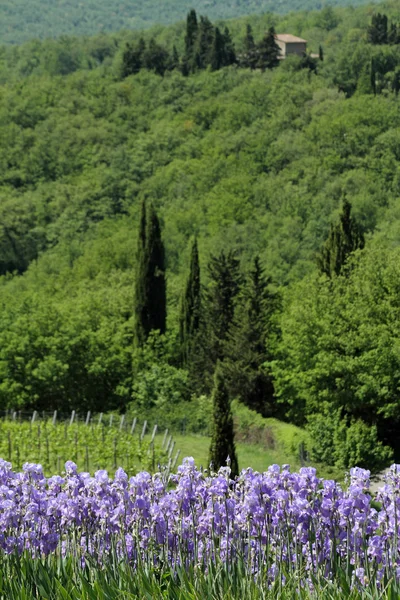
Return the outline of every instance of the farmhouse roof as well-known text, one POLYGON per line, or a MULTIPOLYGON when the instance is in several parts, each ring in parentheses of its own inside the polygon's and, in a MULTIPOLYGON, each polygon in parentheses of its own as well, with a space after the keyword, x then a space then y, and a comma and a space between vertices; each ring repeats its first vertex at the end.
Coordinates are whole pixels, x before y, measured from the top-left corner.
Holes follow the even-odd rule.
POLYGON ((295 36, 291 34, 276 34, 275 38, 282 42, 289 43, 305 43, 308 41, 296 36, 295 36))

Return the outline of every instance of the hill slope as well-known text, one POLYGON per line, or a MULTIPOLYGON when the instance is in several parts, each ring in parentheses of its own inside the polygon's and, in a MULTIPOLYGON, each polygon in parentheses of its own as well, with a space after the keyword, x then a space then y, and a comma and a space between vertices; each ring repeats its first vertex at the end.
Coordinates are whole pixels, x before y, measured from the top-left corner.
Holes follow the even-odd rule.
MULTIPOLYGON (((207 0, 198 0, 194 3, 190 0, 147 0, 124 0, 118 3, 105 0, 99 0, 95 3, 85 2, 78 0, 63 0, 59 2, 52 0, 6 0, 0 4, 0 43, 19 43, 35 38, 57 37, 63 35, 91 35, 102 32, 117 31, 121 29, 144 29, 156 24, 165 24, 183 20, 190 9, 195 8, 200 14, 206 14, 213 19, 224 19, 269 11, 283 14, 294 10, 313 10, 327 4, 318 0, 230 0, 226 2, 219 0, 211 2, 207 0)), ((365 3, 361 0, 333 0, 329 5, 355 5, 365 3)))
MULTIPOLYGON (((384 434, 392 420, 392 435, 397 434, 400 345, 397 291, 400 287, 399 260, 392 247, 399 246, 400 122, 398 83, 400 60, 398 44, 371 45, 365 32, 370 19, 370 9, 342 9, 328 12, 334 20, 320 21, 322 12, 295 14, 277 21, 280 29, 306 36, 315 47, 324 46, 325 60, 312 71, 299 59, 284 60, 275 70, 250 70, 234 66, 213 72, 205 70, 185 78, 177 69, 162 77, 145 70, 123 79, 118 68, 125 37, 104 36, 104 47, 115 47, 105 60, 92 63, 94 39, 49 41, 3 50, 0 68, 0 326, 0 408, 97 410, 125 408, 172 411, 204 395, 200 384, 194 391, 190 373, 177 359, 179 301, 187 276, 191 238, 198 236, 202 289, 209 289, 208 259, 222 251, 236 251, 244 276, 256 255, 284 301, 275 317, 282 334, 270 343, 271 358, 266 367, 275 374, 275 404, 290 405, 298 423, 305 424, 314 410, 332 438, 322 435, 320 453, 330 458, 337 428, 344 451, 333 460, 338 467, 353 461, 353 450, 377 449, 375 423, 384 434), (152 202, 160 217, 167 258, 168 338, 152 338, 139 357, 134 350, 133 332, 137 226, 142 202, 152 202), (316 256, 338 216, 344 197, 352 203, 352 213, 366 238, 365 258, 348 276, 326 283, 317 273, 316 256), (77 51, 83 62, 71 61, 77 51)), ((160 31, 158 39, 182 45, 183 31, 173 27, 160 31)), ((246 25, 241 20, 230 27, 238 47, 246 25)), ((258 17, 254 32, 258 39, 272 18, 258 17)))

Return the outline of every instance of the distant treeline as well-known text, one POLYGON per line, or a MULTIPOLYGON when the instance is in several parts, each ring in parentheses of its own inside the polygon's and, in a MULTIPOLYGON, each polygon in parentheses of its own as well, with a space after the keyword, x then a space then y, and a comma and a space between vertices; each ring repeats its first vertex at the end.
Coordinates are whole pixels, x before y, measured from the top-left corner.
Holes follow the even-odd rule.
POLYGON ((198 19, 195 10, 191 10, 187 16, 184 52, 180 57, 175 45, 171 53, 152 38, 146 43, 142 36, 136 44, 128 43, 122 57, 121 76, 125 77, 137 73, 143 68, 153 71, 161 76, 168 70, 179 69, 185 76, 203 69, 210 68, 214 71, 235 64, 241 67, 262 70, 275 67, 279 64, 280 49, 275 40, 275 31, 272 26, 257 44, 254 39, 251 26, 247 25, 246 35, 242 43, 243 51, 238 56, 228 27, 221 31, 219 27, 213 25, 208 18, 202 16, 198 19))

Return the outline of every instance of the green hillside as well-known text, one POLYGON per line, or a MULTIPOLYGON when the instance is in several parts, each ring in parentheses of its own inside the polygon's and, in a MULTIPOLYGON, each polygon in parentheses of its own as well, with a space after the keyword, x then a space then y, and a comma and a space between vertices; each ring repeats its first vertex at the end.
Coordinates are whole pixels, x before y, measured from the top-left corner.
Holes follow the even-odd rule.
MULTIPOLYGON (((356 463, 377 469, 398 454, 400 336, 398 331, 400 278, 398 266, 400 191, 399 109, 400 43, 387 39, 375 44, 370 30, 372 7, 237 20, 228 24, 239 56, 244 56, 246 24, 252 23, 257 52, 261 53, 263 32, 269 27, 307 37, 311 51, 323 50, 324 61, 294 58, 284 60, 275 68, 245 68, 241 63, 214 71, 210 67, 185 76, 176 68, 168 68, 162 77, 153 72, 151 60, 137 75, 122 76, 127 42, 139 42, 129 34, 33 43, 3 50, 0 69, 0 409, 79 411, 127 410, 145 417, 151 413, 209 421, 213 371, 217 360, 223 360, 230 394, 267 416, 287 419, 312 431, 315 446, 308 449, 314 459, 342 468, 356 463), (138 319, 134 290, 143 270, 137 266, 138 232, 142 206, 153 207, 160 220, 166 260, 167 306, 166 336, 152 334, 143 346, 134 335, 138 319), (200 265, 201 315, 195 337, 185 346, 181 299, 186 285, 193 238, 197 238, 200 265), (335 272, 328 271, 327 253, 341 261, 335 272), (355 245, 350 233, 358 230, 363 243, 355 245), (330 239, 325 251, 325 267, 321 270, 321 247, 330 239), (351 203, 351 219, 342 215, 347 202, 351 203), (222 280, 229 290, 229 303, 220 287, 222 280)), ((181 25, 156 31, 156 42, 170 54, 175 44, 182 60, 185 33, 181 25)), ((397 6, 386 4, 391 36, 399 20, 397 6)), ((150 32, 144 42, 154 50, 150 32)))
POLYGON ((229 2, 200 0, 194 3, 188 0, 164 0, 160 2, 156 0, 126 0, 117 3, 103 0, 93 3, 76 0, 62 0, 58 2, 51 0, 6 0, 0 4, 0 43, 9 44, 18 44, 31 39, 38 38, 58 37, 64 35, 93 35, 97 33, 116 31, 123 29, 141 30, 157 24, 167 24, 183 20, 190 9, 195 8, 200 14, 206 14, 213 19, 226 19, 243 15, 256 14, 264 12, 287 13, 291 11, 319 9, 327 4, 335 6, 348 5, 354 6, 364 3, 363 0, 333 0, 328 3, 320 0, 229 0, 229 2))

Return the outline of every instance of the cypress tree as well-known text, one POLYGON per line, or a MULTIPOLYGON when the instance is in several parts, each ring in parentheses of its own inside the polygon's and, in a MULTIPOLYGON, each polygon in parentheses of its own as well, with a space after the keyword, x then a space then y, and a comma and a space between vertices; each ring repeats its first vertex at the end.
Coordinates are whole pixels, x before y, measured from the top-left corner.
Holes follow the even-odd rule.
POLYGON ((258 45, 257 48, 258 58, 256 66, 262 70, 274 68, 274 67, 278 66, 279 62, 280 49, 278 45, 275 40, 275 31, 273 27, 270 27, 267 33, 258 45))
POLYGON ((209 453, 209 462, 212 463, 214 470, 218 470, 221 466, 226 466, 228 458, 230 459, 231 477, 236 477, 239 473, 238 463, 236 453, 234 438, 233 416, 231 410, 231 405, 227 388, 224 380, 222 368, 218 362, 214 377, 214 387, 212 396, 213 406, 212 436, 209 453))
POLYGON ((227 254, 223 251, 217 256, 212 256, 208 265, 208 271, 210 278, 210 284, 206 294, 207 310, 207 317, 209 325, 209 341, 210 345, 209 352, 214 364, 219 360, 224 359, 224 343, 227 337, 230 326, 233 320, 237 297, 241 287, 242 279, 240 271, 240 264, 238 259, 232 250, 227 254))
POLYGON ((194 49, 194 55, 192 63, 192 72, 199 69, 204 69, 211 64, 211 59, 214 41, 214 29, 210 20, 206 17, 201 16, 198 28, 198 32, 194 49))
POLYGON ((372 16, 371 24, 368 28, 367 32, 368 38, 369 43, 379 45, 388 43, 388 19, 386 15, 378 13, 372 16))
POLYGON ((198 24, 196 12, 193 8, 187 15, 186 24, 185 46, 185 50, 182 62, 182 73, 187 76, 189 73, 194 71, 195 59, 195 45, 198 35, 198 24))
POLYGON ((225 52, 224 61, 224 66, 232 65, 237 63, 236 53, 234 44, 232 40, 230 32, 228 28, 229 27, 225 27, 223 35, 224 39, 225 52))
POLYGON ((246 30, 246 34, 243 41, 243 53, 240 59, 240 63, 243 67, 252 69, 256 69, 257 57, 257 53, 256 46, 253 35, 251 25, 247 23, 246 30))
POLYGON ((225 53, 225 40, 218 27, 216 27, 215 30, 213 43, 211 51, 210 60, 211 67, 213 71, 218 70, 225 65, 226 60, 225 53))
POLYGON ((223 250, 219 255, 211 257, 207 268, 210 280, 208 287, 205 292, 198 332, 195 337, 190 365, 190 376, 191 384, 196 392, 209 394, 213 386, 213 377, 217 361, 223 359, 225 354, 225 344, 234 315, 237 298, 242 283, 239 262, 232 250, 226 254, 223 250))
POLYGON ((147 47, 143 54, 143 60, 142 58, 143 67, 149 70, 153 71, 157 74, 163 76, 168 67, 170 61, 170 57, 168 51, 157 43, 154 38, 151 38, 147 47))
POLYGON ((266 416, 272 416, 276 414, 276 405, 274 395, 274 388, 271 375, 266 371, 266 365, 270 362, 272 357, 268 345, 268 340, 272 332, 272 318, 276 304, 276 296, 270 293, 268 287, 270 282, 266 279, 258 257, 256 257, 248 277, 235 313, 235 317, 226 344, 226 358, 224 364, 228 388, 232 397, 236 397, 250 408, 266 416))
POLYGON ((195 336, 199 328, 200 320, 201 297, 200 280, 200 271, 197 241, 195 238, 192 247, 189 275, 187 281, 185 291, 182 298, 181 305, 179 327, 179 333, 182 363, 187 366, 189 364, 195 336))
POLYGON ((147 261, 146 256, 146 207, 143 201, 141 209, 141 215, 139 227, 136 261, 137 268, 136 268, 135 291, 135 320, 134 324, 135 330, 135 340, 138 346, 142 345, 146 337, 144 329, 146 318, 146 299, 147 295, 146 284, 146 265, 147 261))
POLYGON ((137 73, 144 67, 143 61, 143 57, 146 50, 146 44, 143 38, 141 37, 136 47, 131 44, 127 43, 122 58, 121 76, 124 78, 137 73))
POLYGON ((351 216, 351 204, 346 200, 344 200, 341 215, 340 213, 339 223, 331 226, 330 232, 328 238, 321 251, 318 261, 321 272, 326 274, 329 278, 339 275, 343 266, 351 253, 358 249, 362 249, 365 243, 363 234, 360 229, 357 223, 351 216))
POLYGON ((162 241, 159 221, 152 204, 147 212, 143 202, 138 241, 137 264, 138 265, 135 290, 135 335, 136 343, 141 347, 152 330, 158 330, 164 334, 166 327, 166 292, 164 247, 162 241))

